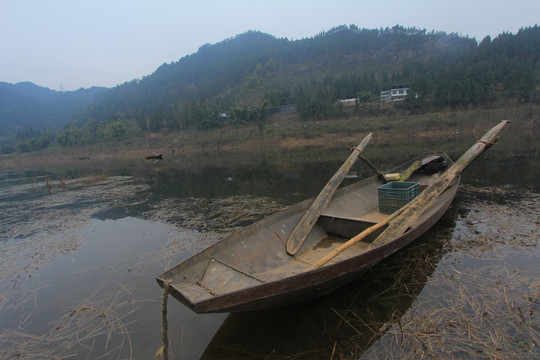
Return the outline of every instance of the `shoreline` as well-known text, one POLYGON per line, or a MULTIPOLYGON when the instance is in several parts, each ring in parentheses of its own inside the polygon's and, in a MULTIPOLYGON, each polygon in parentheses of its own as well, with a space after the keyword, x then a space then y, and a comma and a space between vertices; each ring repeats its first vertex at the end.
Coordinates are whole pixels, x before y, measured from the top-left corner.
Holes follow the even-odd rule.
POLYGON ((443 144, 447 151, 460 150, 458 142, 476 138, 499 121, 508 118, 513 122, 505 132, 520 137, 524 134, 533 138, 540 134, 539 105, 529 104, 511 107, 492 109, 477 109, 391 117, 375 117, 363 119, 350 118, 301 122, 297 117, 275 117, 262 129, 255 127, 235 128, 231 126, 208 131, 191 130, 183 132, 146 134, 140 137, 133 136, 120 142, 106 142, 73 147, 50 147, 38 152, 16 153, 0 155, 0 167, 5 171, 45 169, 83 163, 88 160, 106 162, 144 160, 148 155, 163 154, 164 158, 175 158, 188 162, 209 161, 206 157, 219 156, 230 156, 246 154, 257 156, 265 154, 293 152, 314 149, 318 151, 343 149, 347 146, 354 146, 369 132, 376 134, 370 145, 369 151, 375 146, 386 147, 393 146, 398 149, 412 142, 419 144, 443 144))
MULTIPOLYGON (((5 171, 49 167, 72 164, 82 164, 87 161, 121 161, 146 160, 146 156, 153 155, 153 153, 163 154, 164 158, 199 158, 209 156, 224 156, 249 153, 255 156, 263 153, 288 152, 307 150, 312 148, 320 150, 333 150, 356 145, 367 132, 361 133, 344 136, 336 134, 322 134, 316 137, 305 138, 295 137, 289 137, 281 139, 257 139, 208 145, 204 144, 173 145, 167 144, 146 144, 142 148, 139 139, 126 139, 136 142, 132 145, 124 145, 112 150, 105 147, 101 144, 90 145, 78 147, 48 149, 45 151, 0 155, 0 167, 5 171)), ((441 132, 439 128, 428 131, 418 131, 400 132, 387 130, 376 133, 373 143, 378 145, 401 144, 413 138, 417 141, 421 141, 426 138, 435 139, 447 139, 456 133, 449 128, 441 132)))

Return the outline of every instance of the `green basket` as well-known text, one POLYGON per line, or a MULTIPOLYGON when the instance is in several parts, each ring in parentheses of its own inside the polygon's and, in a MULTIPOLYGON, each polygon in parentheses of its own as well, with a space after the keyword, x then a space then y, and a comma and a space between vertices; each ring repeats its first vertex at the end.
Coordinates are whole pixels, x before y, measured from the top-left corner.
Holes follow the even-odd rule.
POLYGON ((414 182, 403 182, 393 181, 378 187, 379 212, 383 213, 390 214, 401 208, 401 207, 410 202, 413 198, 417 196, 419 192, 419 184, 414 182))

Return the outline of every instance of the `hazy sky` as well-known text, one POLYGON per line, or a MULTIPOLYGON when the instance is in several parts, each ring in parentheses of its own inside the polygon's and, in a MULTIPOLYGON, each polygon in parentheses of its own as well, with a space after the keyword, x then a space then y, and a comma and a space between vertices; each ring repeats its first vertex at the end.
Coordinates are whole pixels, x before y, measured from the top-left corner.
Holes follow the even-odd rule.
POLYGON ((354 24, 362 28, 392 27, 396 24, 430 30, 439 30, 467 35, 480 41, 487 35, 494 37, 504 31, 515 33, 522 27, 534 25, 540 22, 540 0, 446 0, 372 0, 368 1, 270 0, 265 1, 245 0, 198 1, 192 0, 0 0, 0 81, 13 83, 28 81, 55 89, 74 90, 81 87, 102 86, 110 87, 150 74, 163 63, 170 63, 195 52, 205 43, 215 43, 249 30, 258 30, 281 38, 298 39, 309 37, 336 26, 354 24))

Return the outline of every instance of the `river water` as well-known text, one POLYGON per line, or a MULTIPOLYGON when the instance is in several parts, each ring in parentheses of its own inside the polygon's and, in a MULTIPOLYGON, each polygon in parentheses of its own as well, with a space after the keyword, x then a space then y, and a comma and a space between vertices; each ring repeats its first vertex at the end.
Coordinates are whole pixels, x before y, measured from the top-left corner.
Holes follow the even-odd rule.
MULTIPOLYGON (((163 343, 162 308, 163 292, 154 279, 156 275, 234 231, 302 199, 315 196, 348 155, 339 148, 328 152, 317 149, 257 155, 220 155, 211 162, 168 156, 162 161, 133 160, 104 163, 87 160, 75 161, 60 168, 22 169, 0 173, 0 359, 152 359, 163 343)), ((170 359, 294 359, 461 358, 538 358, 540 350, 540 248, 538 244, 540 205, 540 158, 533 134, 510 133, 464 171, 462 185, 452 207, 436 226, 404 250, 372 268, 365 276, 325 297, 283 308, 236 314, 197 315, 170 297, 167 308, 170 359)), ((441 149, 446 144, 435 142, 380 149, 376 144, 364 154, 385 170, 421 152, 441 149)), ((346 182, 372 175, 368 167, 358 162, 346 182)), ((473 142, 449 142, 449 154, 455 159, 473 142)))

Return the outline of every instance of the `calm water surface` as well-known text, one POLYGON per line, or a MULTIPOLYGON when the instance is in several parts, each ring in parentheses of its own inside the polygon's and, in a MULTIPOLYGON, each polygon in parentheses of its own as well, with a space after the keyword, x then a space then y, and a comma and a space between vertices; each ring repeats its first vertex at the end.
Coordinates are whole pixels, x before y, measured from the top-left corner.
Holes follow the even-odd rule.
MULTIPOLYGON (((150 359, 162 345, 162 291, 153 278, 169 267, 236 230, 297 201, 316 195, 348 155, 336 150, 324 158, 313 156, 313 152, 268 155, 261 158, 217 159, 215 165, 185 166, 182 158, 166 158, 162 162, 138 161, 110 164, 87 161, 61 169, 0 173, 0 359, 68 358, 73 359, 150 359), (222 166, 221 161, 238 165, 222 166)), ((376 266, 366 276, 329 295, 289 307, 248 313, 197 315, 172 298, 168 302, 168 335, 172 359, 328 359, 408 357, 503 358, 510 356, 533 359, 539 355, 540 253, 538 244, 540 172, 538 148, 512 137, 489 151, 464 172, 463 185, 451 209, 436 226, 405 250, 376 266)), ((397 153, 373 149, 364 154, 385 170, 429 148, 418 147, 397 153)), ((366 165, 356 164, 349 182, 372 175, 366 165)), ((449 153, 456 159, 465 148, 455 144, 449 153)))

